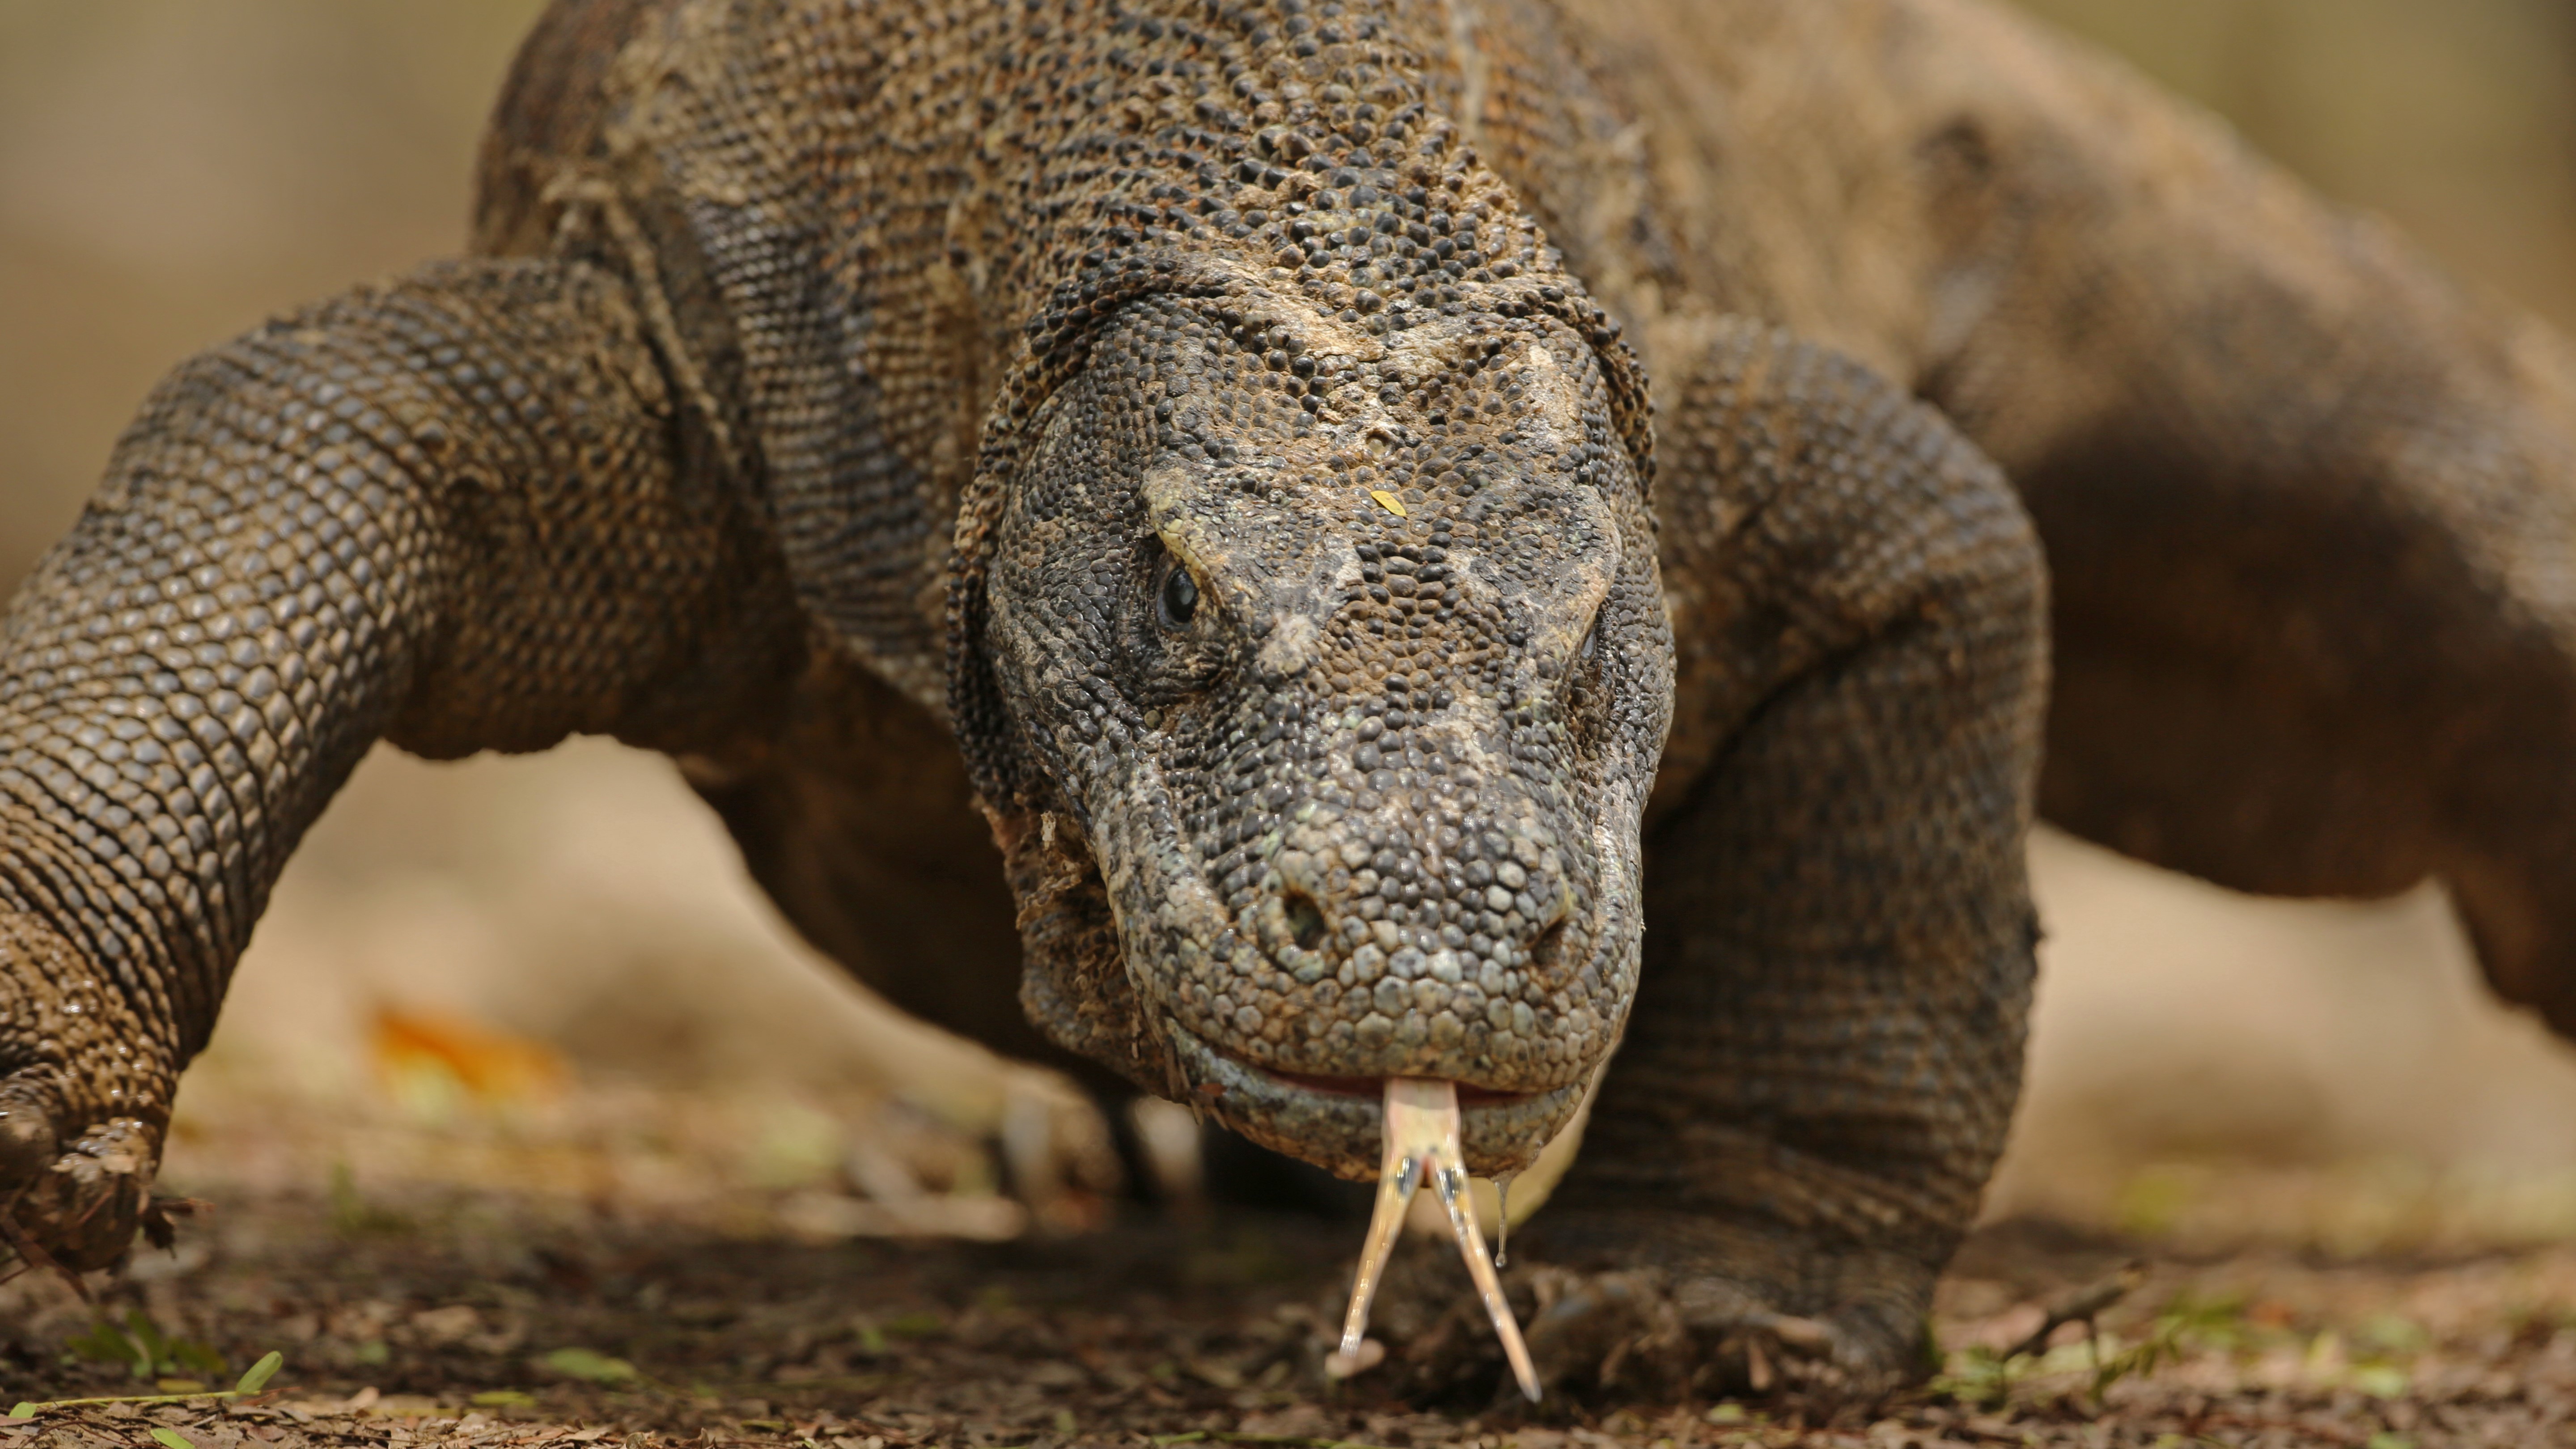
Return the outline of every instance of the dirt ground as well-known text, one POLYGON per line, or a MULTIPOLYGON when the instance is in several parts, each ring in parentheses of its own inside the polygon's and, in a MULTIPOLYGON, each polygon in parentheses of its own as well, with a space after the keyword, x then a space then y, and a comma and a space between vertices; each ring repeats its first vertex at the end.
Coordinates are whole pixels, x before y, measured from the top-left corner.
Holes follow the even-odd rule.
MULTIPOLYGON (((1824 1424, 1735 1403, 1407 1403, 1367 1377, 1331 1386, 1319 1361, 1358 1240, 1353 1227, 1238 1212, 1100 1214, 1110 1225, 991 1241, 881 1237, 890 1221, 835 1169, 800 1173, 777 1106, 637 1091, 595 1092, 516 1118, 425 1109, 242 1102, 190 1116, 164 1183, 210 1200, 171 1254, 145 1253, 89 1307, 37 1273, 0 1288, 0 1403, 219 1389, 272 1350, 284 1368, 257 1396, 40 1408, 0 1422, 0 1449, 55 1445, 755 1443, 882 1449, 890 1445, 1698 1445, 2576 1445, 2576 1247, 2468 1242, 2418 1224, 2352 1256, 2288 1232, 2212 1247, 2205 1224, 2290 1218, 2279 1197, 2219 1175, 2198 1180, 2190 1213, 2164 1209, 2145 1235, 2024 1219, 1985 1228, 1961 1256, 1938 1305, 1947 1372, 1895 1401, 1824 1424), (2135 1259, 2144 1279, 2100 1319, 2098 1344, 2070 1325, 2044 1354, 1998 1360, 2055 1303, 2135 1259)), ((901 1221, 994 1236, 1018 1227, 1018 1211, 990 1194, 985 1145, 880 1105, 836 1138, 925 1188, 901 1221)))
MULTIPOLYGON (((269 1351, 285 1365, 261 1398, 41 1410, 0 1423, 0 1449, 47 1443, 715 1442, 1477 1444, 2567 1444, 2576 1378, 2575 1066, 2565 1048, 2492 1006, 2435 896, 2383 908, 2240 902, 2045 841, 2036 864, 2052 934, 2018 1144, 1991 1196, 2007 1214, 1963 1255, 1940 1305, 1947 1375, 1875 1417, 1808 1431, 1733 1405, 1552 1404, 1539 1415, 1393 1402, 1368 1378, 1328 1393, 1314 1361, 1358 1235, 1305 1223, 1211 1218, 988 1243, 880 1237, 900 1226, 998 1236, 1026 1215, 994 1191, 1010 1151, 977 1137, 1013 1116, 994 1073, 871 1015, 754 900, 719 829, 662 765, 597 746, 453 768, 374 760, 306 844, 239 975, 216 1047, 191 1075, 165 1185, 217 1205, 90 1308, 39 1276, 0 1286, 0 1405, 232 1380, 269 1351), (546 1105, 469 1109, 438 1071, 385 1076, 384 1008, 453 1012, 551 1045, 582 1083, 546 1105), (1998 1364, 2049 1301, 2137 1255, 2148 1275, 2104 1320, 2107 1386, 2085 1344, 1998 1364), (2368 1155, 2512 1164, 2522 1179, 2467 1182, 2426 1166, 2258 1171, 2206 1161, 2309 1161, 2368 1155), (224 1093, 222 1072, 255 1068, 296 1101, 224 1093), (924 1105, 892 1112, 864 1095, 898 1081, 924 1105), (653 1074, 653 1088, 601 1085, 616 1071, 653 1074)), ((138 397, 176 360, 302 300, 455 251, 481 117, 540 0, 99 0, 0 4, 0 595, 73 519, 138 397)), ((2576 326, 2576 97, 2564 0, 2023 0, 2225 113, 2259 149, 2429 246, 2458 274, 2576 326)), ((543 1050, 482 1060, 489 1094, 539 1096, 563 1064, 543 1050)), ((1039 1216, 1079 1227, 1079 1202, 1039 1216)))

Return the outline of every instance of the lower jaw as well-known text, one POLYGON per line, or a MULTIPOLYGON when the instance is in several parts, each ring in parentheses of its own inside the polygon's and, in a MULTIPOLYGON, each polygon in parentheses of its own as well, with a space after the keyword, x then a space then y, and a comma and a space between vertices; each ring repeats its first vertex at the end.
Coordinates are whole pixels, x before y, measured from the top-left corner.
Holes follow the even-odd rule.
MULTIPOLYGON (((1380 1173, 1384 1134, 1382 1082, 1365 1092, 1329 1089, 1270 1072, 1223 1053, 1173 1023, 1169 1026, 1180 1063, 1198 1095, 1194 1099, 1231 1129, 1261 1145, 1315 1165, 1349 1180, 1371 1180, 1380 1173)), ((1512 1096, 1467 1090, 1461 1092, 1462 1143, 1469 1172, 1488 1177, 1508 1175, 1527 1167, 1573 1117, 1583 1098, 1583 1081, 1549 1091, 1512 1096)), ((1344 1079, 1312 1079, 1337 1085, 1344 1079)))

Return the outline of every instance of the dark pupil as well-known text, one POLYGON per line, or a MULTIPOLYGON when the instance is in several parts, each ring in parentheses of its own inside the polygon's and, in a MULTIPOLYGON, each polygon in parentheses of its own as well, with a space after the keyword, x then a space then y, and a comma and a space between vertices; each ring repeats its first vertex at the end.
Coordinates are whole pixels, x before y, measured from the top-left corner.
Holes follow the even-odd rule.
POLYGON ((1160 592, 1159 605, 1162 621, 1167 627, 1177 627, 1188 623, 1193 616, 1198 602, 1198 590, 1187 569, 1175 565, 1166 576, 1160 592))
POLYGON ((1593 658, 1598 648, 1600 624, 1597 618, 1581 642, 1579 648, 1580 657, 1587 662, 1593 658))

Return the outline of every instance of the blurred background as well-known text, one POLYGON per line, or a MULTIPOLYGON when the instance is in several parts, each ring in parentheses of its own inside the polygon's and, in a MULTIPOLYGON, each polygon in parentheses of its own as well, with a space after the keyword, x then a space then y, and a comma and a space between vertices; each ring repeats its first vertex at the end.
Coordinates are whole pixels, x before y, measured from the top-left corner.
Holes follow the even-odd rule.
MULTIPOLYGON (((699 1191, 710 1173, 823 1234, 881 1227, 864 1209, 910 1190, 989 1194, 1010 1151, 1079 1115, 1053 1086, 895 1018, 799 945, 750 888, 720 830, 661 761, 589 742, 536 758, 432 766, 380 751, 331 810, 290 870, 243 966, 215 1045, 187 1083, 169 1172, 182 1187, 258 1178, 342 1193, 419 1174, 624 1199, 699 1191)), ((0 591, 69 525, 132 406, 168 365, 282 308, 459 248, 482 115, 537 0, 0 0, 0 591)), ((2030 1091, 1990 1208, 2224 1237, 2259 1223, 2333 1246, 2576 1233, 2576 1055, 2486 999, 2438 892, 2367 905, 2254 902, 2045 836, 2033 848, 2048 929, 2030 1091)), ((2384 214, 2473 283, 2576 327, 2576 5, 2548 0, 2028 0, 2046 19, 2120 51, 2333 196, 2384 214)))

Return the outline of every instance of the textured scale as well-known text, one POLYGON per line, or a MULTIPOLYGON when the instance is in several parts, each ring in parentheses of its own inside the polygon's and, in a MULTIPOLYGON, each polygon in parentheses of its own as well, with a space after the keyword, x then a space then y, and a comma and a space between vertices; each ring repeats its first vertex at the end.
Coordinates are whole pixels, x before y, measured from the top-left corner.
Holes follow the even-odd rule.
MULTIPOLYGON (((600 732, 673 755, 797 928, 901 1006, 1100 1088, 1181 1096, 1254 1140, 1353 1178, 1378 1172, 1389 1081, 1454 1093, 1460 1169, 1515 1171, 1597 1090, 1584 1154, 1513 1264, 1538 1382, 1873 1393, 1911 1370, 1931 1283, 1969 1221, 2011 1118, 2036 938, 2020 851, 2035 805, 2097 840, 2246 889, 2357 895, 2445 878, 2501 991, 2576 1027, 2575 363, 2557 338, 2465 299, 2386 237, 2319 204, 2138 83, 1973 0, 557 0, 522 51, 483 152, 473 258, 347 293, 183 364, 146 403, 86 514, 0 621, 0 1201, 33 1240, 76 1268, 115 1261, 147 1193, 171 1095, 288 851, 374 739, 445 757, 600 732)), ((1489 1349, 1429 1334, 1408 1383, 1501 1372, 1489 1349)))

